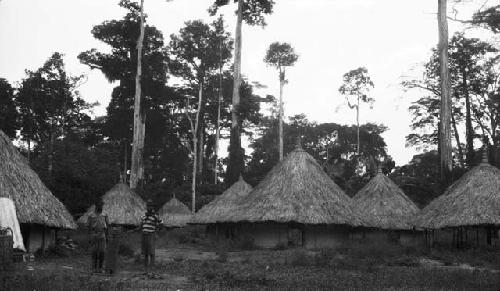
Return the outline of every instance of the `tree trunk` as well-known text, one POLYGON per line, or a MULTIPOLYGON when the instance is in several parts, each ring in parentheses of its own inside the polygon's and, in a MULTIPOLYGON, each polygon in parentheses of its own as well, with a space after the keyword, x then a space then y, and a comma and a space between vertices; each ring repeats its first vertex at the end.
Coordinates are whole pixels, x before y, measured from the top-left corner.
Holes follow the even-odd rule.
POLYGON ((280 93, 279 100, 279 161, 283 160, 283 117, 284 113, 283 104, 283 90, 285 78, 285 72, 280 68, 279 76, 280 80, 280 88, 279 95, 280 93))
POLYGON ((242 32, 242 18, 243 0, 238 1, 237 20, 235 36, 235 49, 234 70, 233 75, 234 81, 233 85, 232 106, 232 118, 230 139, 229 162, 227 173, 227 184, 232 184, 237 181, 243 169, 243 151, 241 147, 241 134, 239 118, 240 93, 239 91, 241 83, 241 54, 242 32))
POLYGON ((197 133, 199 126, 199 120, 201 108, 202 101, 203 87, 203 82, 200 82, 199 86, 198 107, 196 113, 196 117, 195 122, 194 129, 192 133, 193 139, 192 137, 193 143, 192 148, 193 158, 192 181, 191 189, 192 191, 192 213, 195 213, 196 207, 196 184, 198 151, 197 133))
POLYGON ((360 126, 359 122, 360 100, 358 96, 357 100, 356 113, 357 131, 357 155, 359 158, 360 152, 360 126))
POLYGON ((195 213, 196 193, 196 179, 197 173, 196 175, 197 163, 197 138, 195 133, 193 133, 193 140, 192 138, 193 148, 192 153, 193 159, 192 178, 191 188, 192 194, 192 213, 195 213))
POLYGON ((121 182, 125 184, 127 183, 127 179, 128 161, 128 142, 126 138, 124 140, 123 138, 124 150, 124 154, 123 171, 123 177, 121 182))
POLYGON ((463 169, 464 165, 463 154, 462 146, 461 146, 459 134, 457 128, 456 122, 454 116, 454 114, 451 114, 453 129, 454 134, 457 145, 459 160, 460 164, 463 169))
POLYGON ((221 109, 222 95, 222 41, 220 41, 219 46, 220 55, 219 64, 219 77, 218 100, 217 115, 216 132, 216 136, 214 154, 214 184, 217 184, 218 180, 218 154, 219 150, 220 130, 221 109))
MULTIPOLYGON (((204 148, 204 128, 205 127, 200 124, 199 129, 199 134, 198 147, 199 145, 198 154, 198 169, 199 183, 203 183, 203 176, 204 148)), ((203 122, 204 118, 201 118, 200 122, 203 122)))
POLYGON ((450 124, 451 118, 451 109, 450 86, 448 62, 448 34, 447 11, 447 0, 438 0, 438 19, 439 41, 438 49, 439 53, 440 67, 441 104, 440 113, 440 133, 439 142, 441 146, 440 164, 441 180, 443 188, 450 184, 452 179, 452 160, 451 137, 451 128, 450 124))
POLYGON ((471 168, 474 162, 474 144, 473 146, 474 138, 474 133, 472 125, 471 115, 471 111, 470 98, 467 82, 467 75, 464 67, 461 69, 462 77, 462 87, 465 99, 466 107, 466 162, 468 167, 471 168))
POLYGON ((135 91, 134 114, 133 143, 130 182, 130 188, 135 189, 142 178, 143 171, 142 167, 145 121, 145 114, 141 108, 141 84, 142 66, 141 62, 144 34, 144 17, 143 12, 144 4, 144 0, 141 0, 140 13, 140 34, 137 43, 137 70, 135 82, 135 91))

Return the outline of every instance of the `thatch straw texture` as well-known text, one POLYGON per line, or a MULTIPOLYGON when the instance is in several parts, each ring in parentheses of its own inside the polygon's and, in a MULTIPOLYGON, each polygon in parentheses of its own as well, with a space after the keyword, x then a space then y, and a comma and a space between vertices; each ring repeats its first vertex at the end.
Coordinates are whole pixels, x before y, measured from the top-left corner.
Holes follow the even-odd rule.
POLYGON ((18 151, 11 142, 9 138, 0 130, 0 197, 6 197, 13 200, 16 208, 18 219, 20 223, 38 224, 58 228, 62 228, 75 229, 76 225, 71 215, 66 208, 50 191, 43 183, 38 176, 30 167, 27 161, 18 151))
POLYGON ((388 177, 380 172, 372 179, 352 198, 355 211, 361 215, 364 222, 363 226, 368 227, 387 229, 400 230, 412 229, 414 220, 419 211, 419 209, 415 203, 405 195, 403 191, 388 177))
POLYGON ((500 169, 483 162, 466 173, 457 181, 448 188, 445 193, 434 200, 426 207, 421 212, 416 222, 416 226, 424 228, 436 229, 450 227, 481 225, 491 224, 500 225, 500 169))
POLYGON ((192 217, 192 214, 188 207, 174 197, 163 206, 160 210, 159 214, 160 218, 163 222, 166 227, 185 227, 192 217))
POLYGON ((297 148, 271 170, 259 185, 244 198, 231 217, 232 221, 241 221, 258 222, 271 221, 283 223, 292 222, 307 224, 346 224, 356 226, 361 224, 361 218, 353 211, 351 199, 344 193, 340 187, 333 182, 314 159, 301 148, 297 148))
POLYGON ((217 223, 234 222, 231 217, 240 201, 249 194, 252 189, 253 188, 240 177, 240 179, 220 195, 212 201, 201 208, 193 217, 190 223, 199 224, 206 224, 217 223))
MULTIPOLYGON (((125 184, 119 183, 107 192, 105 194, 102 198, 103 205, 102 210, 102 214, 106 215, 110 224, 118 225, 133 226, 141 224, 141 217, 146 213, 146 204, 140 196, 139 196, 125 184)), ((93 204, 84 215, 78 219, 78 223, 86 224, 90 215, 94 213, 95 209, 93 204)))

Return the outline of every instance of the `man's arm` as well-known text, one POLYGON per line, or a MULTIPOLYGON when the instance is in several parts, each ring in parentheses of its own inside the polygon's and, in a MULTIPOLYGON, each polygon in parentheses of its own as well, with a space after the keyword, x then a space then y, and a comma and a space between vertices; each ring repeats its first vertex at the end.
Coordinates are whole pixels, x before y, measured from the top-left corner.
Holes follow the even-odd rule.
POLYGON ((109 239, 109 224, 108 217, 106 216, 104 216, 106 228, 105 229, 105 236, 107 242, 109 239))
POLYGON ((88 238, 89 243, 91 239, 91 216, 89 216, 87 220, 87 226, 88 238))

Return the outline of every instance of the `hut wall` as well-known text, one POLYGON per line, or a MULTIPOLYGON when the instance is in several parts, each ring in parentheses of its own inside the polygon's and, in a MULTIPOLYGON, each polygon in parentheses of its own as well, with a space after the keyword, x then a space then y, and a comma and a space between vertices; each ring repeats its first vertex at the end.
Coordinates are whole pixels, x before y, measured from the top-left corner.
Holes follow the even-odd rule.
MULTIPOLYGON (((495 247, 500 249, 500 230, 496 229, 492 230, 491 235, 491 246, 487 245, 487 229, 484 227, 464 227, 462 231, 462 241, 467 245, 471 246, 475 246, 479 245, 481 247, 495 247)), ((433 240, 433 244, 451 247, 456 247, 456 237, 457 233, 456 230, 449 228, 443 229, 434 230, 433 240)))
POLYGON ((415 231, 410 230, 406 231, 400 231, 399 234, 399 243, 403 246, 415 246, 413 247, 421 246, 425 244, 424 233, 423 231, 415 231))
POLYGON ((355 240, 364 242, 379 243, 397 243, 403 246, 418 246, 424 243, 423 231, 409 231, 411 230, 392 231, 377 229, 360 229, 352 232, 351 237, 355 240))
POLYGON ((288 246, 288 224, 274 223, 268 222, 270 223, 250 223, 242 225, 241 231, 239 233, 240 236, 247 235, 253 239, 256 246, 262 248, 273 248, 281 245, 288 246))
POLYGON ((239 234, 239 230, 240 226, 236 224, 218 223, 216 224, 208 224, 206 227, 206 234, 208 239, 218 241, 218 240, 233 239, 239 234))
POLYGON ((24 242, 27 252, 35 252, 42 248, 42 245, 46 249, 55 244, 55 230, 50 228, 37 225, 27 225, 23 224, 21 227, 24 242), (45 245, 43 240, 45 239, 45 245))
POLYGON ((305 247, 310 249, 325 248, 335 248, 340 246, 346 242, 349 237, 349 227, 345 226, 318 225, 317 225, 307 225, 305 228, 304 235, 305 247))

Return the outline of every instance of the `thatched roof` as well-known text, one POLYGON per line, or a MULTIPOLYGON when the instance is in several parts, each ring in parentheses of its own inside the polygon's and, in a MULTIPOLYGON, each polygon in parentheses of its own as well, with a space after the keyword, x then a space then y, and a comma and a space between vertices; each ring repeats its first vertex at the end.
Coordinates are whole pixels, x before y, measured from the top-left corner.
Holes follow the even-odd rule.
POLYGON ((192 214, 188 207, 174 197, 171 200, 164 204, 159 213, 160 218, 163 222, 166 227, 181 227, 186 226, 191 219, 192 218, 192 214))
MULTIPOLYGON (((119 183, 109 190, 102 198, 103 205, 102 210, 102 214, 106 215, 110 224, 132 226, 141 224, 141 217, 146 213, 146 204, 140 196, 139 196, 125 184, 119 183)), ((84 215, 78 219, 78 223, 86 224, 90 215, 94 213, 95 209, 95 205, 92 205, 84 215)))
POLYGON ((299 146, 289 154, 286 158, 277 164, 266 176, 241 202, 230 218, 235 221, 263 222, 267 221, 282 222, 294 222, 306 224, 345 224, 357 226, 361 224, 361 218, 353 211, 351 199, 346 195, 340 187, 333 182, 314 159, 299 146))
POLYGON ((245 182, 240 175, 240 179, 220 195, 212 201, 204 206, 196 213, 190 223, 205 224, 227 222, 233 222, 231 217, 234 212, 237 205, 242 199, 249 194, 252 188, 249 184, 245 182))
POLYGON ((412 229, 414 220, 419 211, 419 209, 415 203, 405 195, 403 191, 388 177, 379 170, 378 174, 365 185, 352 199, 355 211, 359 213, 362 217, 364 222, 363 226, 386 229, 412 229))
POLYGON ((500 225, 500 170, 487 162, 487 158, 483 158, 483 162, 466 173, 446 190, 445 193, 434 200, 426 207, 422 210, 415 224, 419 227, 435 229, 450 227, 481 225, 489 224, 500 225))
POLYGON ((51 227, 72 229, 77 227, 71 215, 66 208, 50 191, 43 183, 35 172, 31 169, 27 160, 19 152, 14 146, 8 137, 0 129, 0 197, 6 197, 13 200, 15 205, 19 222, 24 223, 45 225, 51 227))

